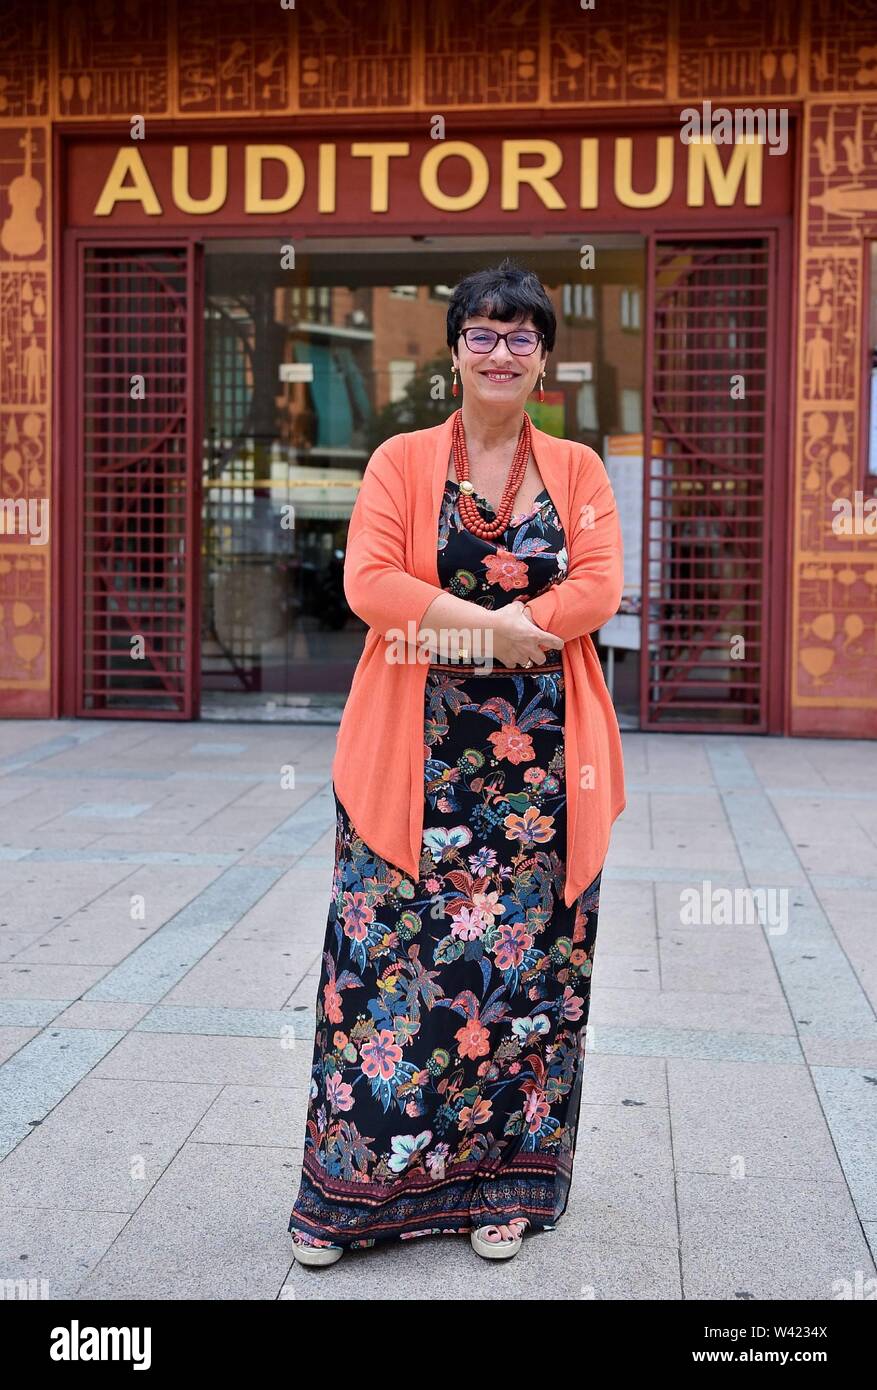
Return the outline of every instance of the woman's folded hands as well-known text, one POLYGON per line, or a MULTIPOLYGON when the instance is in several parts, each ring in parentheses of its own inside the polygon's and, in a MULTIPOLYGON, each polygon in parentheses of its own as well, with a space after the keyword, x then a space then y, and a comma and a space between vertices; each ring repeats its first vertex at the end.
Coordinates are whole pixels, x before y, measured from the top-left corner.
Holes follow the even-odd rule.
POLYGON ((528 615, 526 604, 520 600, 514 600, 495 612, 495 621, 492 627, 493 655, 507 667, 525 667, 529 661, 534 665, 543 665, 546 659, 545 652, 550 649, 561 649, 564 644, 563 638, 539 628, 528 615))

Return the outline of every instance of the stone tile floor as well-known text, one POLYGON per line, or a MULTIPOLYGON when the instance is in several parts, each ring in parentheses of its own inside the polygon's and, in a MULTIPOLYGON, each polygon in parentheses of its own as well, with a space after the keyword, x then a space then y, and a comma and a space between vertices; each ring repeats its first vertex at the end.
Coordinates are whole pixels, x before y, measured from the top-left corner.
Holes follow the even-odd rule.
POLYGON ((625 733, 628 808, 616 824, 603 880, 582 1110, 570 1207, 555 1231, 527 1238, 520 1257, 504 1265, 480 1261, 463 1237, 426 1238, 349 1254, 332 1270, 303 1270, 292 1262, 286 1224, 298 1181, 318 975, 334 851, 333 727, 96 721, 0 722, 0 1279, 29 1279, 45 1298, 279 1299, 435 1298, 730 1299, 834 1299, 875 1277, 877 1222, 877 742, 625 733), (763 889, 762 917, 747 915, 746 890, 763 889))

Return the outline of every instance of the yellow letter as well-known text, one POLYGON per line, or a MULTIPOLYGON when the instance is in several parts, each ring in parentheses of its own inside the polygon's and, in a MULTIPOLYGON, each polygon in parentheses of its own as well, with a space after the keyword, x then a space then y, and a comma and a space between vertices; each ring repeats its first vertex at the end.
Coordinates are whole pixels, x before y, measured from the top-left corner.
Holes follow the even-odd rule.
POLYGON ((447 211, 464 211, 476 205, 484 198, 489 182, 489 165, 484 153, 475 145, 465 141, 437 142, 423 158, 420 169, 419 178, 422 195, 431 206, 447 211), (468 190, 458 195, 446 195, 439 186, 437 176, 439 167, 444 158, 458 156, 467 160, 470 168, 470 182, 468 190))
POLYGON ((560 170, 563 162, 560 147, 551 139, 516 139, 502 141, 501 210, 516 210, 520 207, 519 190, 521 184, 529 184, 546 207, 553 209, 565 209, 566 203, 550 181, 560 170), (520 156, 528 153, 539 154, 542 158, 541 166, 521 167, 520 156))
POLYGON ((589 137, 581 139, 580 190, 580 209, 594 209, 598 208, 599 192, 599 144, 596 138, 589 137))
POLYGON ((703 207, 705 199, 705 170, 708 175, 714 199, 718 206, 733 206, 741 179, 745 171, 745 184, 744 203, 749 206, 760 206, 762 199, 763 146, 758 140, 735 143, 727 171, 723 169, 717 147, 707 137, 700 141, 692 141, 688 146, 688 174, 687 201, 689 206, 703 207))
POLYGON ((118 150, 112 167, 94 209, 94 216, 109 216, 118 201, 140 201, 145 213, 149 215, 161 215, 162 209, 140 153, 135 147, 123 147, 118 150), (130 174, 133 180, 131 184, 123 187, 123 181, 130 174))
POLYGON ((356 143, 351 146, 351 156, 356 157, 366 157, 372 160, 370 211, 375 212, 386 212, 388 208, 388 167, 390 157, 406 156, 410 151, 410 145, 406 142, 374 142, 370 143, 356 143))
POLYGON ((319 144, 318 171, 318 213, 333 213, 336 209, 336 146, 332 144, 319 144))
POLYGON ((642 193, 635 192, 632 187, 633 141, 628 137, 617 137, 615 144, 615 194, 618 201, 624 206, 636 208, 651 208, 666 203, 672 192, 674 170, 673 166, 674 136, 659 136, 657 140, 655 182, 651 191, 642 193))
POLYGON ((245 196, 244 209, 246 213, 273 213, 284 212, 297 205, 304 189, 305 175, 303 162, 297 151, 286 145, 248 145, 245 149, 245 196), (265 198, 262 193, 262 163, 268 159, 277 160, 285 166, 287 175, 286 191, 273 198, 265 198))
POLYGON ((174 146, 172 153, 172 198, 179 211, 195 214, 209 214, 223 206, 227 197, 228 177, 227 146, 211 146, 210 191, 204 199, 194 199, 189 192, 189 150, 187 146, 174 146))

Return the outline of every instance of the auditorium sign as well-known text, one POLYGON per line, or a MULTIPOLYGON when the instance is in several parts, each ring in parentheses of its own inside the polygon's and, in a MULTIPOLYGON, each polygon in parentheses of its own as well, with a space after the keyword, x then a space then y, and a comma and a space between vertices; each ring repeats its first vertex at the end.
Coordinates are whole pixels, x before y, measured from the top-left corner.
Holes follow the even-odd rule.
POLYGON ((792 158, 788 153, 778 157, 756 141, 727 144, 683 140, 678 129, 585 135, 566 132, 515 139, 489 134, 470 139, 370 138, 347 140, 197 136, 169 139, 164 135, 123 141, 73 139, 68 150, 67 225, 124 227, 158 225, 282 223, 304 228, 362 228, 363 220, 414 229, 441 224, 519 221, 582 228, 585 213, 609 222, 664 217, 689 210, 710 221, 726 218, 729 210, 745 216, 787 213, 791 203, 792 158))

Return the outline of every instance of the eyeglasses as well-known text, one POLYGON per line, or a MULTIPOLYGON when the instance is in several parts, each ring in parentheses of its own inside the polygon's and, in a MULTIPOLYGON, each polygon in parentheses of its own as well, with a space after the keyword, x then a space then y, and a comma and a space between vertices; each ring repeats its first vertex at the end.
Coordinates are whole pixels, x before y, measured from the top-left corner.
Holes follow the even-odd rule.
POLYGON ((506 333, 499 333, 491 329, 474 327, 462 329, 461 335, 470 351, 480 354, 486 354, 492 351, 500 339, 504 340, 508 349, 513 355, 522 356, 531 355, 538 347, 544 336, 541 332, 530 330, 516 330, 506 333))

